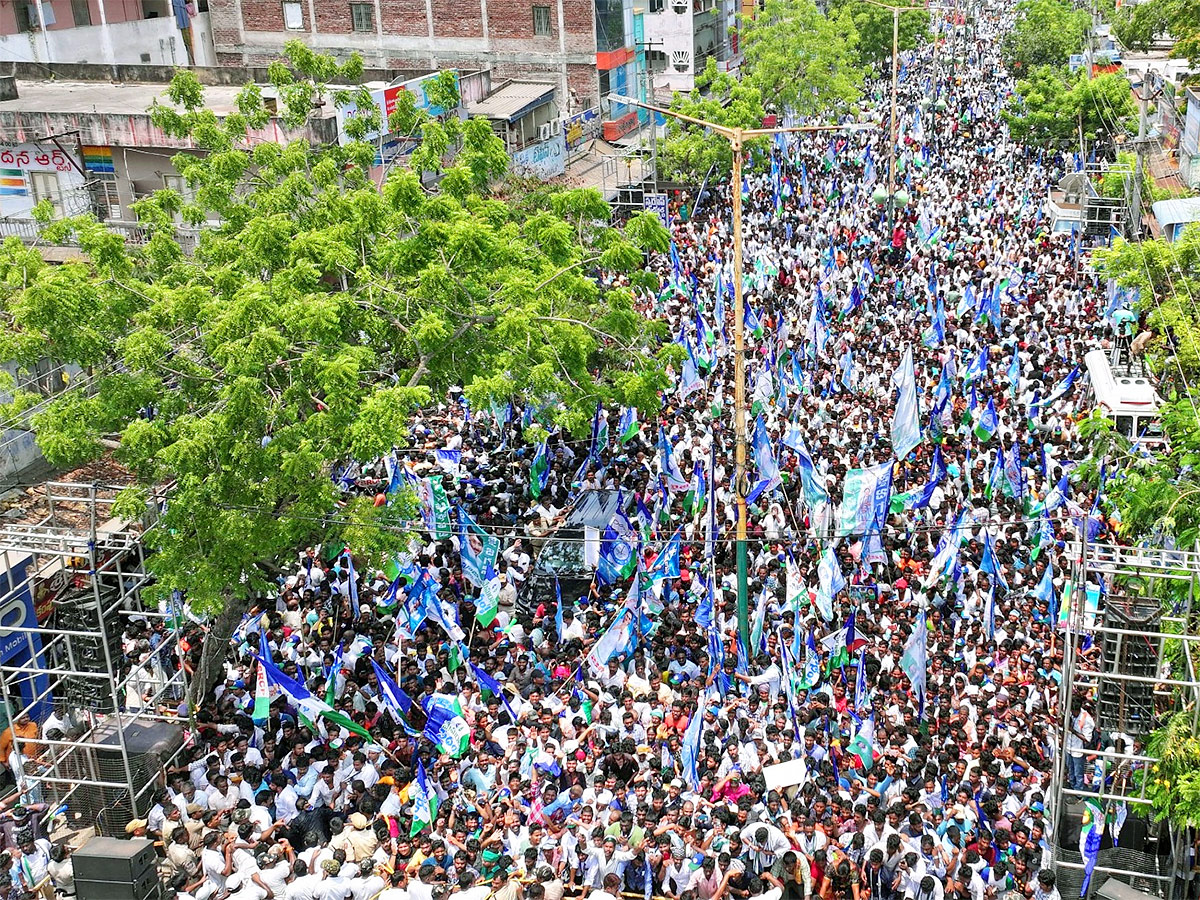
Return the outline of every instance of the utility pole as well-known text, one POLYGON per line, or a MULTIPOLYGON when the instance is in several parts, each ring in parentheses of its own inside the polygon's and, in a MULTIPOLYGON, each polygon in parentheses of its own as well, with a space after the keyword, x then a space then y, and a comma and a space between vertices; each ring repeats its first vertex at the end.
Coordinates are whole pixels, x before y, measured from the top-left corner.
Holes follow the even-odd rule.
POLYGON ((739 638, 749 658, 750 653, 749 640, 748 582, 746 478, 747 421, 745 395, 745 349, 743 283, 743 242, 741 186, 742 176, 742 156, 746 141, 759 137, 794 133, 867 130, 876 126, 868 124, 781 127, 750 129, 732 128, 682 114, 675 111, 611 93, 610 100, 643 108, 649 111, 706 128, 730 142, 732 153, 731 179, 735 318, 734 328, 735 420, 735 491, 737 514, 736 543, 737 571, 737 610, 739 638))
POLYGON ((1142 220, 1141 195, 1144 176, 1144 159, 1148 143, 1147 139, 1148 117, 1148 104, 1154 95, 1146 94, 1147 84, 1143 82, 1143 93, 1134 92, 1139 102, 1139 123, 1136 147, 1136 159, 1134 181, 1132 188, 1130 209, 1131 217, 1131 230, 1133 239, 1140 239, 1142 232, 1142 220))
MULTIPOLYGON (((652 102, 655 98, 650 67, 649 49, 656 47, 663 46, 664 42, 660 40, 650 41, 644 40, 638 42, 636 46, 643 56, 644 62, 641 73, 644 94, 648 102, 652 102)), ((657 146, 657 113, 650 112, 648 118, 650 129, 651 159, 652 169, 651 178, 654 193, 658 193, 657 146)))

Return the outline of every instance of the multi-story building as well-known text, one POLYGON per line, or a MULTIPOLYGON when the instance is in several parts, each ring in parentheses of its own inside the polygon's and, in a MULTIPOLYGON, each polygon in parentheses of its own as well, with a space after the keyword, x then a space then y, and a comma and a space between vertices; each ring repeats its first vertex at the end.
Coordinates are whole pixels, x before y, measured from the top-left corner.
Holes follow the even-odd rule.
POLYGON ((368 67, 430 71, 450 68, 465 70, 491 69, 496 79, 533 76, 557 81, 563 110, 586 109, 597 101, 595 6, 600 0, 343 0, 209 0, 218 65, 262 65, 280 57, 286 41, 300 40, 312 49, 342 55, 358 50, 368 67))
POLYGON ((645 3, 644 25, 646 47, 656 95, 664 98, 677 91, 687 93, 695 88, 695 77, 706 68, 709 58, 715 59, 719 67, 726 71, 735 70, 740 60, 736 24, 740 7, 737 0, 638 0, 645 3))
POLYGON ((166 66, 211 65, 215 62, 206 0, 160 0, 12 0, 0 3, 0 62, 55 64, 151 65, 166 66))

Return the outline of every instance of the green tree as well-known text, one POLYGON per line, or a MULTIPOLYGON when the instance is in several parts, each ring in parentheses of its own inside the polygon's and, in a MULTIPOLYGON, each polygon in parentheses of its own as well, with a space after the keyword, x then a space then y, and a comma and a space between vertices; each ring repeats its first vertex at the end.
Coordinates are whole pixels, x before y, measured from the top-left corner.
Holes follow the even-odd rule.
MULTIPOLYGON (((710 57, 705 71, 696 77, 697 89, 687 95, 675 93, 670 108, 686 116, 729 127, 754 128, 761 127, 765 113, 761 92, 758 87, 745 81, 740 81, 717 69, 715 60, 710 57)), ((711 169, 715 176, 728 175, 732 166, 731 145, 727 140, 709 134, 706 129, 667 116, 667 139, 659 144, 659 170, 668 178, 698 183, 711 169)))
POLYGON ((1115 135, 1127 132, 1133 125, 1134 103, 1127 80, 1119 74, 1108 74, 1089 80, 1082 71, 1071 74, 1066 66, 1044 66, 1036 66, 1027 77, 1018 81, 1017 88, 1020 101, 1003 114, 1015 138, 1028 143, 1045 144, 1066 141, 1078 142, 1080 132, 1088 143, 1098 141, 1107 146, 1113 143, 1115 135))
POLYGON ((1188 59, 1193 66, 1200 65, 1200 0, 1147 0, 1143 3, 1126 4, 1112 16, 1113 27, 1123 46, 1134 51, 1147 51, 1156 40, 1170 37, 1174 42, 1170 52, 1171 57, 1188 59))
MULTIPOLYGON (((134 248, 90 216, 52 222, 41 233, 47 243, 73 235, 85 258, 55 266, 13 237, 0 246, 0 358, 28 366, 45 357, 81 365, 91 374, 86 386, 63 393, 31 421, 41 449, 53 465, 72 465, 111 450, 137 477, 118 505, 130 514, 143 508, 151 491, 170 485, 169 501, 149 539, 156 592, 184 589, 195 607, 216 616, 196 683, 203 690, 243 609, 275 578, 274 564, 309 543, 350 541, 363 564, 378 564, 406 542, 408 509, 342 499, 329 475, 339 461, 373 459, 404 443, 411 413, 453 384, 462 384, 475 408, 517 396, 550 404, 546 421, 583 432, 598 401, 656 409, 666 360, 654 354, 660 335, 634 308, 635 290, 653 287, 643 269, 645 252, 665 250, 669 236, 653 216, 635 215, 621 231, 609 225, 609 209, 596 191, 546 192, 510 205, 489 193, 503 152, 487 123, 411 117, 421 141, 410 168, 393 168, 381 188, 369 178, 376 148, 363 139, 340 146, 251 142, 246 132, 270 121, 258 87, 248 86, 238 96, 237 112, 220 119, 204 105, 202 88, 191 73, 180 72, 151 116, 169 134, 189 137, 202 152, 173 159, 194 199, 163 189, 133 206, 148 241, 134 248), (177 220, 220 223, 203 229, 193 256, 178 241, 177 220)), ((294 47, 290 64, 270 67, 287 127, 303 126, 334 80, 354 81, 362 72, 357 57, 344 65, 294 47)), ((360 138, 380 130, 378 113, 359 118, 360 138)), ((18 395, 5 418, 29 399, 18 395)))
POLYGON ((1137 459, 1121 479, 1110 482, 1105 492, 1120 514, 1122 534, 1130 539, 1151 536, 1160 541, 1169 535, 1181 546, 1189 546, 1200 537, 1200 421, 1190 387, 1200 375, 1200 312, 1193 299, 1200 295, 1200 226, 1190 226, 1174 243, 1158 240, 1130 243, 1118 238, 1111 249, 1095 250, 1094 261, 1102 277, 1115 279, 1120 285, 1139 288, 1139 306, 1153 335, 1148 348, 1148 361, 1159 378, 1159 392, 1168 399, 1162 413, 1164 432, 1169 441, 1169 450, 1149 459, 1137 459))
POLYGON ((1091 18, 1086 10, 1076 8, 1065 0, 1022 0, 1017 6, 1017 21, 1002 43, 1002 55, 1010 69, 1018 74, 1030 71, 1039 66, 1060 66, 1066 63, 1070 55, 1080 51, 1091 18))
MULTIPOLYGON (((847 5, 851 12, 858 36, 857 46, 859 58, 865 65, 890 66, 893 32, 893 16, 891 11, 867 3, 852 2, 847 5)), ((898 18, 897 41, 899 51, 913 50, 923 45, 929 38, 930 13, 923 9, 902 12, 898 18)))
POLYGON ((840 106, 850 104, 859 98, 864 76, 857 54, 858 37, 851 10, 844 7, 825 14, 810 0, 768 0, 753 20, 743 22, 743 42, 746 64, 745 78, 760 90, 763 98, 779 112, 791 112, 799 116, 829 115, 840 106))
MULTIPOLYGON (((789 111, 802 116, 824 115, 859 98, 863 77, 856 50, 857 36, 849 9, 823 14, 811 0, 769 0, 753 20, 744 21, 742 34, 745 59, 741 81, 719 71, 711 58, 704 72, 697 75, 695 89, 689 95, 675 94, 670 107, 679 113, 727 127, 760 128, 768 107, 781 114, 789 111)), ((729 176, 732 160, 729 142, 709 135, 703 127, 687 124, 668 117, 667 138, 659 147, 659 166, 666 177, 697 183, 711 170, 717 178, 729 176)), ((751 152, 767 145, 762 139, 746 144, 751 152)))

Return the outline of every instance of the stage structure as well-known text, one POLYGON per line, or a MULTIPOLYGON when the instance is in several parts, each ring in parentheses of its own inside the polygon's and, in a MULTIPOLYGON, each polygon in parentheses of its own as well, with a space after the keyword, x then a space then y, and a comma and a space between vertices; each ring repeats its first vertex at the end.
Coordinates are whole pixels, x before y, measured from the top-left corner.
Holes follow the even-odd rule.
POLYGON ((140 595, 149 578, 145 570, 142 538, 157 519, 158 501, 150 502, 139 522, 114 518, 111 513, 120 486, 48 481, 33 492, 22 520, 0 523, 0 698, 0 729, 27 716, 39 726, 36 743, 24 745, 17 788, 26 802, 47 802, 46 816, 63 815, 70 830, 124 836, 124 825, 148 811, 164 765, 176 759, 182 747, 182 728, 174 712, 186 694, 186 675, 170 660, 183 658, 179 643, 180 604, 162 610, 144 608, 140 595), (166 622, 156 646, 133 644, 127 632, 133 619, 166 622))
POLYGON ((1187 710, 1195 734, 1200 726, 1200 546, 1185 550, 1141 547, 1077 541, 1067 549, 1072 565, 1073 600, 1066 628, 1059 631, 1064 657, 1055 745, 1063 748, 1080 699, 1090 699, 1101 746, 1086 751, 1085 768, 1089 781, 1081 790, 1070 785, 1065 752, 1058 752, 1046 808, 1059 891, 1063 897, 1080 897, 1085 867, 1080 838, 1086 803, 1102 810, 1108 820, 1124 818, 1114 844, 1112 821, 1108 822, 1087 895, 1100 897, 1105 884, 1114 881, 1165 900, 1183 898, 1189 868, 1187 836, 1154 819, 1140 774, 1156 761, 1146 750, 1148 736, 1178 710, 1187 710))

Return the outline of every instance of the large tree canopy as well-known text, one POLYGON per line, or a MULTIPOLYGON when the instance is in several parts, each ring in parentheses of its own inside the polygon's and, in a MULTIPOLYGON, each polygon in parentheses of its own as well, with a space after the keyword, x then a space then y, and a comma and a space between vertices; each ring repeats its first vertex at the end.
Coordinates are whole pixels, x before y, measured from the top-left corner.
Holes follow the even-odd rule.
POLYGON ((1106 74, 1089 80, 1082 71, 1071 74, 1066 66, 1038 66, 1018 82, 1017 88, 1020 99, 1004 116, 1015 138, 1024 142, 1049 144, 1062 141, 1078 144, 1080 132, 1088 142, 1099 141, 1107 145, 1112 144, 1114 137, 1135 127, 1135 108, 1128 82, 1121 74, 1106 74))
MULTIPOLYGON (((89 216, 46 224, 41 236, 50 243, 72 232, 85 259, 54 267, 13 237, 0 246, 0 358, 28 365, 46 357, 83 366, 91 375, 32 419, 37 439, 50 462, 68 466, 110 449, 138 478, 123 500, 134 510, 152 485, 173 485, 160 527, 151 534, 159 590, 183 589, 199 609, 232 608, 271 581, 271 563, 310 542, 348 539, 365 556, 389 553, 399 546, 408 512, 398 506, 342 505, 329 471, 339 460, 375 458, 404 442, 410 415, 453 384, 462 384, 476 407, 514 397, 553 404, 547 414, 565 428, 584 428, 599 401, 653 408, 666 379, 653 328, 633 308, 646 251, 666 249, 668 234, 653 216, 637 215, 621 231, 610 226, 608 208, 595 191, 540 192, 503 201, 491 192, 506 157, 486 121, 439 122, 404 106, 392 126, 412 131, 419 141, 410 168, 393 167, 380 187, 369 175, 376 148, 360 140, 339 147, 249 142, 246 131, 269 120, 259 87, 248 85, 238 97, 238 112, 221 120, 204 106, 202 88, 189 73, 180 73, 153 112, 155 122, 170 134, 189 135, 203 152, 173 161, 188 183, 188 198, 164 189, 134 205, 148 243, 134 248, 89 216), (202 230, 194 255, 184 254, 176 235, 179 220, 218 223, 202 230)), ((340 65, 293 47, 292 67, 271 67, 283 119, 300 126, 324 98, 345 98, 325 84, 359 78, 359 60, 340 65)), ((361 136, 380 131, 379 117, 360 116, 361 136)), ((366 92, 350 90, 360 109, 371 108, 366 92)), ((5 418, 29 400, 18 395, 5 418)))
POLYGON ((1094 261, 1101 275, 1140 291, 1139 308, 1154 336, 1148 348, 1149 361, 1159 378, 1159 390, 1168 401, 1163 411, 1164 431, 1170 441, 1170 452, 1150 459, 1137 459, 1124 478, 1111 482, 1107 492, 1120 511, 1122 532, 1129 537, 1151 536, 1160 541, 1168 535, 1187 548, 1200 537, 1200 479, 1196 474, 1200 465, 1200 418, 1189 388, 1200 378, 1200 313, 1193 299, 1200 294, 1200 226, 1192 225, 1175 242, 1156 240, 1133 243, 1117 239, 1112 248, 1094 251, 1094 261))
POLYGON ((1027 73, 1039 66, 1059 66, 1067 64, 1069 55, 1080 52, 1090 20, 1088 11, 1076 7, 1067 0, 1023 0, 1017 6, 1017 22, 1004 41, 1002 49, 1005 62, 1016 74, 1027 73))
MULTIPOLYGON (((857 45, 858 55, 863 64, 881 66, 886 63, 890 67, 893 38, 893 15, 891 11, 878 6, 853 0, 846 4, 850 10, 858 35, 857 45)), ((917 49, 929 38, 930 14, 926 9, 905 10, 899 15, 897 25, 897 46, 900 51, 917 49)))
POLYGON ((845 8, 823 13, 812 0, 767 0, 755 18, 743 25, 743 41, 748 81, 760 89, 763 98, 780 112, 791 112, 799 116, 830 115, 841 105, 850 104, 859 98, 864 75, 857 56, 858 37, 851 10, 845 8))
MULTIPOLYGON (((768 108, 778 113, 825 117, 859 98, 864 76, 857 53, 857 38, 852 11, 847 8, 824 13, 810 0, 768 0, 752 19, 742 21, 742 30, 745 59, 741 81, 719 71, 711 58, 705 71, 697 75, 695 90, 687 95, 675 94, 671 108, 683 114, 726 127, 761 128, 768 108)), ((665 177, 699 182, 711 169, 715 177, 728 176, 732 164, 729 142, 714 138, 701 127, 668 119, 668 138, 660 148, 660 167, 665 177)), ((767 146, 762 139, 756 146, 767 146)))
MULTIPOLYGON (((715 60, 710 57, 707 69, 697 77, 697 89, 688 95, 675 94, 671 108, 685 115, 728 127, 757 128, 762 126, 765 112, 761 91, 754 85, 736 79, 717 69, 715 60)), ((731 144, 726 140, 715 137, 702 128, 685 124, 678 119, 667 118, 667 139, 660 145, 659 164, 663 177, 698 181, 710 171, 720 175, 728 174, 732 166, 731 144)))

